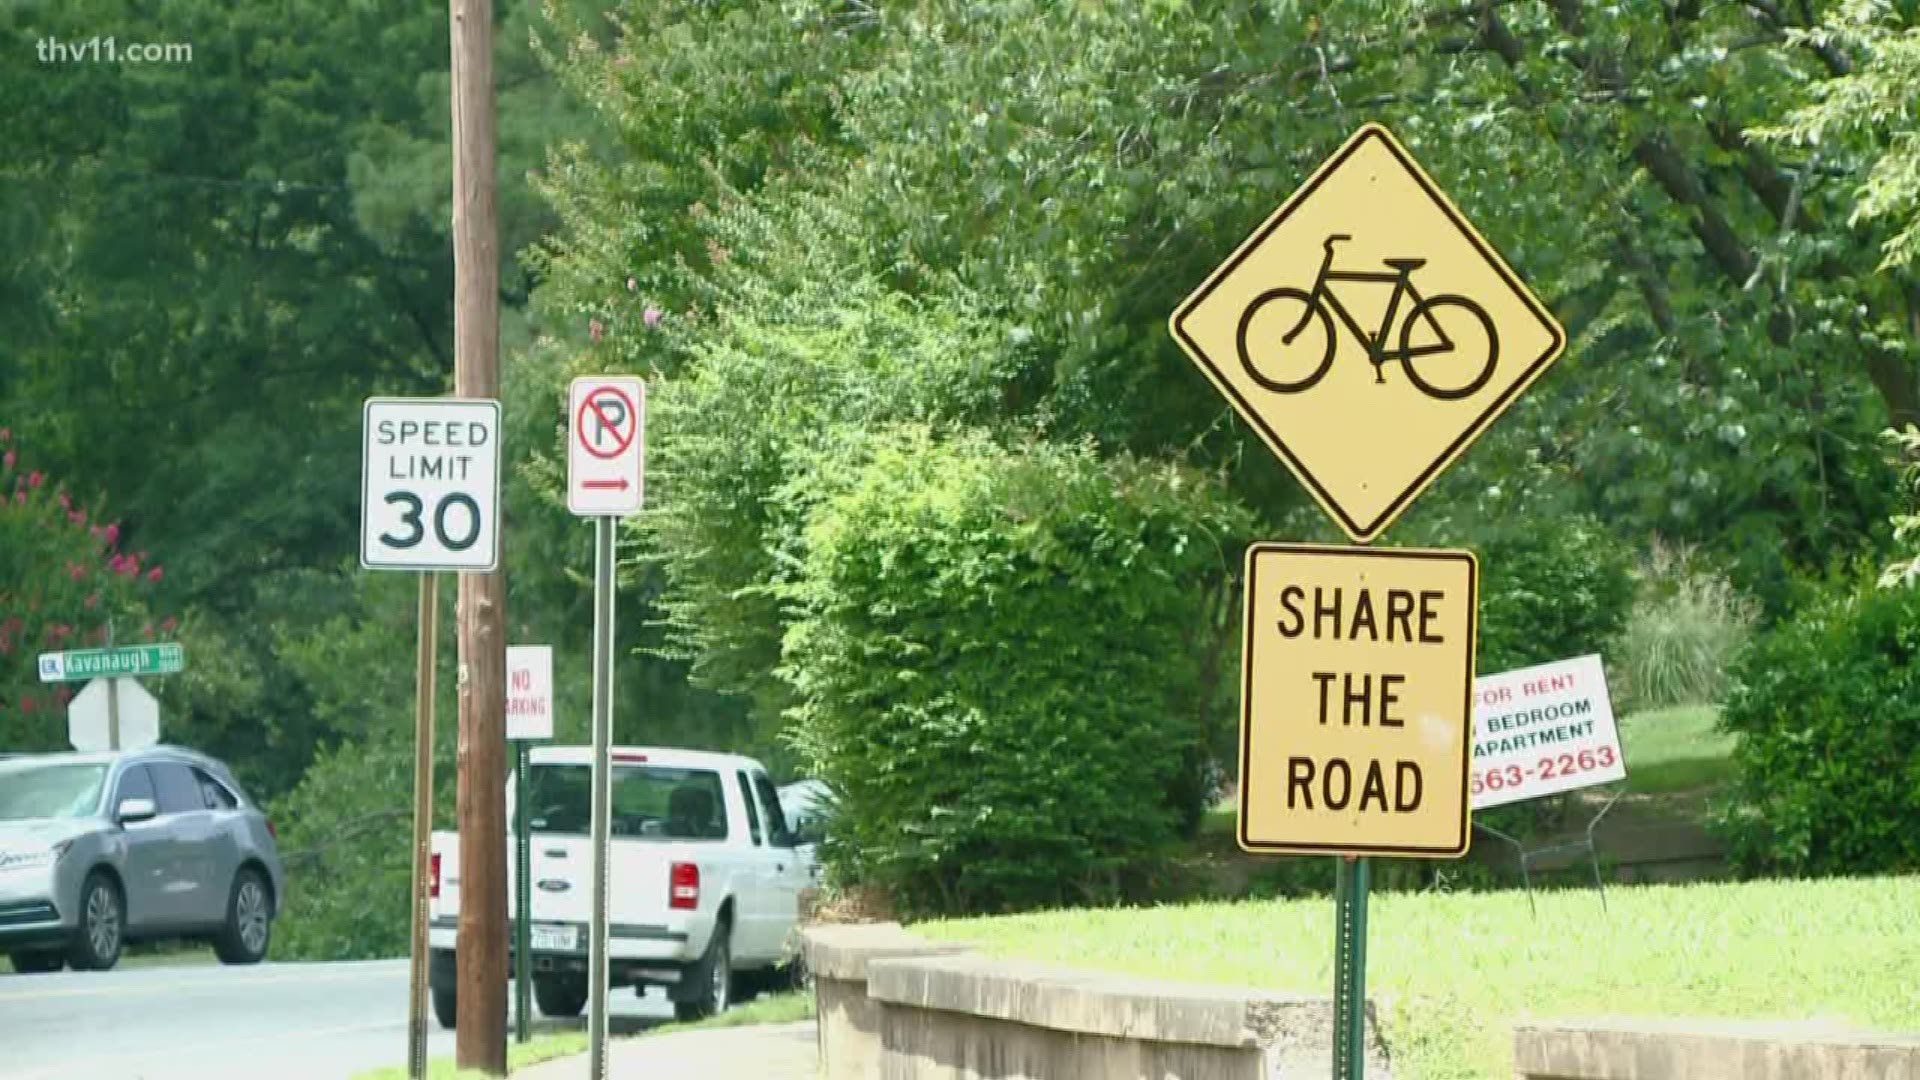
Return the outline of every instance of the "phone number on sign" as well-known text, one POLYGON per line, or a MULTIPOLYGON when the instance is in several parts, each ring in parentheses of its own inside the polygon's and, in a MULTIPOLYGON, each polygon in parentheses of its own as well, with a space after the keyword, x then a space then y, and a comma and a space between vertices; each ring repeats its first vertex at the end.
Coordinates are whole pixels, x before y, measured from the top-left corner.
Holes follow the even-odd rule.
POLYGON ((1616 762, 1616 752, 1611 746, 1599 749, 1541 757, 1533 767, 1511 765, 1472 775, 1470 782, 1471 794, 1477 795, 1485 791, 1498 791, 1508 787, 1517 786, 1530 779, 1545 781, 1567 777, 1600 768, 1611 768, 1616 762))

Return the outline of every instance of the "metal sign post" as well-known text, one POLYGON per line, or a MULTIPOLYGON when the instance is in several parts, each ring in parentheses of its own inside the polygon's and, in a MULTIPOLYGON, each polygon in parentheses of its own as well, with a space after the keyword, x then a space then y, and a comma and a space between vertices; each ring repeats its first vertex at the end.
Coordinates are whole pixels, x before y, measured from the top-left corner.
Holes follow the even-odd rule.
POLYGON ((428 918, 432 814, 435 668, 437 648, 437 573, 426 572, 419 575, 414 794, 412 837, 412 880, 408 1022, 408 1077, 413 1080, 425 1077, 427 1061, 428 943, 428 918))
POLYGON ((531 987, 531 811, 529 807, 530 752, 533 741, 553 738, 552 647, 544 645, 521 646, 507 648, 506 736, 514 750, 514 818, 512 824, 515 842, 514 919, 514 978, 515 1042, 529 1042, 532 1010, 531 987))
POLYGON ((594 520, 595 540, 591 826, 592 886, 588 973, 589 1064, 591 1080, 605 1080, 607 1073, 609 843, 612 775, 615 530, 619 518, 639 511, 644 501, 645 381, 635 376, 606 375, 577 377, 569 388, 568 505, 574 514, 594 520))
POLYGON ((1336 932, 1333 1061, 1333 1080, 1363 1080, 1365 1069, 1365 986, 1369 866, 1365 857, 1343 857, 1338 860, 1335 899, 1336 932))
POLYGON ((516 740, 515 804, 516 876, 515 885, 516 929, 514 958, 515 1002, 515 1040, 521 1044, 530 1041, 531 988, 530 927, 531 918, 530 823, 527 794, 530 748, 527 741, 516 740))
POLYGON ((592 901, 588 966, 590 1073, 591 1080, 605 1080, 607 1074, 608 926, 608 869, 611 793, 611 769, 614 602, 614 518, 603 516, 595 518, 595 568, 592 706, 593 712, 591 797, 592 901))
MULTIPOLYGON (((491 573, 499 567, 500 403, 489 398, 368 398, 363 404, 360 562, 364 569, 416 571, 419 581, 408 1023, 408 1076, 417 1080, 426 1073, 433 788, 434 711, 437 653, 437 572, 491 573)), ((468 872, 465 919, 486 896, 485 885, 468 872)), ((158 665, 179 664, 176 653, 153 658, 158 665)), ((469 964, 468 948, 460 949, 462 966, 469 964)), ((483 850, 467 844, 463 856, 483 850)))

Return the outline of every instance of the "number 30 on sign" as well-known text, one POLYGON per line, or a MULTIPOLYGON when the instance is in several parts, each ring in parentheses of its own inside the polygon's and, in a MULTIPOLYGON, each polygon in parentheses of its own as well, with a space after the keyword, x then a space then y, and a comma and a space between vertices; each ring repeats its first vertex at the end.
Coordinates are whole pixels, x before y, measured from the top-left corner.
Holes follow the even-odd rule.
POLYGON ((364 404, 361 563, 365 568, 489 572, 498 568, 499 403, 491 400, 373 398, 364 404))

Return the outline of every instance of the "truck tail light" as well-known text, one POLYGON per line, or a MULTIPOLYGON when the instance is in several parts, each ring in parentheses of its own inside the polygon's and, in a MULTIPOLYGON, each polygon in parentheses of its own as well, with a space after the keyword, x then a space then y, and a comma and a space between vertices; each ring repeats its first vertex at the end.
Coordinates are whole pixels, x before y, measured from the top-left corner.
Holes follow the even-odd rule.
POLYGON ((671 864, 670 875, 669 908, 677 910, 693 910, 697 908, 699 899, 700 879, 699 867, 695 863, 677 862, 671 864))
POLYGON ((440 894, 442 857, 440 853, 436 852, 430 855, 430 897, 437 900, 440 894))
POLYGON ((265 825, 269 833, 271 838, 277 841, 278 837, 277 829, 272 820, 269 818, 265 820, 265 825))

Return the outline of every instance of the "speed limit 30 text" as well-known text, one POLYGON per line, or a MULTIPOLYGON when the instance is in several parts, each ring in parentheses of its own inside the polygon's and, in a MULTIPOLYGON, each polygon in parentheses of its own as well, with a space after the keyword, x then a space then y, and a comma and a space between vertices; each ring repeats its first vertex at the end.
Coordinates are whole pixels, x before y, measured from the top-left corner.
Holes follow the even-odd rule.
MULTIPOLYGON (((375 444, 388 448, 386 480, 459 483, 472 479, 476 463, 491 461, 491 425, 477 420, 384 419, 374 425, 375 444)), ((398 530, 381 533, 379 540, 391 549, 404 550, 418 546, 430 534, 448 552, 465 552, 479 540, 483 525, 481 507, 471 495, 461 491, 444 492, 429 501, 413 490, 393 490, 384 497, 387 504, 399 508, 398 530)))

